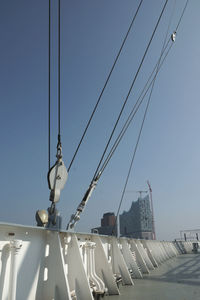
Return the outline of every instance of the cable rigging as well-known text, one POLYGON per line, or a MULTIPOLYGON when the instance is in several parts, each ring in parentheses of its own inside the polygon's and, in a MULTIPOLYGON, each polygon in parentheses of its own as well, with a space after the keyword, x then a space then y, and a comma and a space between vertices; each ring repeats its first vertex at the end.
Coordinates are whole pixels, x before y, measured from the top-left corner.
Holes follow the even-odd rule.
POLYGON ((131 30, 135 21, 135 20, 140 8, 143 1, 144 0, 141 0, 134 15, 130 25, 126 34, 124 38, 120 48, 112 66, 106 80, 104 85, 101 91, 94 108, 87 124, 81 138, 73 156, 68 168, 68 174, 70 170, 77 154, 85 136, 88 129, 95 113, 102 97, 109 81, 114 69, 117 62, 119 58, 126 41, 131 30))
POLYGON ((78 221, 83 210, 93 191, 94 190, 101 175, 99 171, 100 166, 103 160, 110 143, 115 131, 117 126, 125 107, 130 95, 137 78, 144 61, 147 53, 152 42, 154 36, 159 24, 165 9, 168 2, 168 0, 166 0, 159 17, 155 26, 152 34, 146 48, 143 56, 136 73, 131 84, 131 86, 126 97, 119 114, 107 143, 105 148, 101 157, 98 165, 88 189, 85 194, 75 213, 71 217, 69 222, 67 226, 67 229, 72 229, 78 221))
MULTIPOLYGON (((141 93, 136 102, 119 134, 114 143, 109 153, 103 163, 101 168, 99 172, 100 172, 101 176, 111 158, 119 144, 129 126, 143 101, 145 97, 162 66, 173 44, 174 43, 171 44, 161 62, 161 59, 167 48, 169 44, 170 40, 174 42, 176 37, 176 33, 178 26, 176 26, 176 30, 172 33, 171 38, 169 38, 167 42, 166 42, 173 16, 175 8, 176 0, 174 2, 174 3, 172 11, 167 30, 160 57, 149 77, 141 93), (149 80, 151 79, 156 68, 158 68, 157 69, 156 73, 151 81, 149 80)), ((182 20, 183 12, 181 16, 181 17, 178 24, 180 24, 180 20, 181 18, 182 20)), ((185 12, 186 7, 185 5, 184 10, 185 12)))
POLYGON ((37 225, 40 226, 59 228, 60 226, 58 215, 58 212, 56 208, 56 204, 60 198, 60 192, 64 187, 67 180, 68 175, 67 170, 62 159, 61 129, 61 105, 60 92, 61 88, 60 73, 60 10, 60 0, 58 0, 58 7, 57 11, 58 13, 57 17, 58 21, 57 27, 58 29, 57 33, 58 37, 57 46, 58 50, 57 65, 57 85, 58 93, 57 97, 58 107, 58 125, 57 144, 56 163, 51 167, 50 157, 51 151, 51 138, 51 77, 51 17, 51 0, 49 0, 49 15, 48 38, 48 161, 49 159, 48 167, 48 171, 47 178, 50 191, 50 195, 49 200, 51 201, 51 205, 48 209, 48 213, 44 210, 40 210, 36 212, 36 217, 37 225))
MULTIPOLYGON (((56 204, 59 200, 60 196, 60 192, 64 187, 68 175, 67 170, 62 159, 61 130, 61 118, 60 114, 61 110, 60 91, 60 16, 60 0, 58 0, 58 75, 57 73, 58 81, 58 120, 57 153, 56 155, 57 159, 55 164, 50 169, 50 157, 51 151, 50 147, 51 141, 51 113, 50 109, 51 105, 51 0, 49 0, 49 28, 48 51, 48 126, 48 148, 49 146, 48 153, 49 162, 48 169, 48 181, 50 192, 50 197, 51 205, 48 209, 48 213, 43 210, 36 212, 36 219, 39 226, 44 226, 58 228, 59 226, 58 212, 56 208, 56 204)), ((128 120, 114 144, 111 150, 103 164, 103 169, 100 167, 117 126, 134 85, 154 36, 155 33, 168 1, 166 0, 151 37, 136 73, 122 107, 109 139, 89 187, 75 213, 71 218, 67 228, 73 228, 79 219, 81 214, 97 183, 100 177, 112 156, 122 138, 145 96, 149 88, 152 87, 147 105, 138 139, 136 145, 136 149, 133 156, 133 161, 134 159, 146 116, 152 92, 157 74, 172 45, 170 47, 165 55, 165 56, 161 63, 161 54, 157 67, 157 71, 144 95, 142 97, 142 101, 139 102, 139 106, 137 106, 128 120)), ((100 100, 114 68, 133 23, 143 1, 141 0, 133 20, 125 38, 109 75, 90 119, 87 125, 81 140, 78 146, 74 156, 70 164, 69 170, 73 162, 88 128, 100 100)), ((171 40, 175 42, 176 33, 185 12, 189 0, 187 1, 175 31, 171 36, 171 40)), ((166 50, 169 40, 165 48, 166 50)), ((154 70, 152 74, 153 77, 154 70)))
POLYGON ((51 123, 51 113, 50 109, 51 105, 51 0, 49 0, 49 10, 48 35, 48 171, 50 170, 51 160, 51 123))
POLYGON ((123 112, 128 100, 135 83, 138 76, 141 68, 150 46, 152 42, 154 36, 159 24, 165 9, 168 2, 168 0, 166 0, 161 12, 154 29, 150 39, 146 48, 143 56, 139 66, 132 82, 129 90, 124 102, 117 119, 112 131, 105 148, 103 153, 93 177, 93 181, 97 178, 98 180, 99 174, 99 169, 105 155, 110 143, 115 131, 123 112))
POLYGON ((61 147, 61 119, 60 112, 61 114, 60 97, 60 89, 61 85, 60 80, 60 0, 58 0, 58 142, 60 145, 61 147))
MULTIPOLYGON (((150 103, 155 83, 156 77, 155 75, 152 85, 151 89, 147 103, 142 121, 137 140, 134 149, 132 157, 127 176, 125 182, 118 208, 115 220, 115 222, 112 229, 112 235, 114 234, 115 226, 116 226, 116 222, 118 222, 118 228, 117 232, 118 238, 120 234, 119 223, 119 213, 124 197, 124 196, 128 182, 131 172, 135 158, 137 150, 141 136, 144 125, 144 124, 148 110, 150 103)), ((188 2, 188 0, 187 0, 180 18, 176 27, 176 29, 173 33, 172 32, 171 39, 173 43, 175 41, 176 33, 186 9, 188 2)), ((161 59, 163 50, 165 47, 165 45, 168 33, 172 18, 172 14, 170 20, 170 21, 168 26, 165 38, 161 52, 161 53, 157 67, 157 69, 156 74, 158 73, 161 59)), ((173 9, 172 13, 173 15, 173 11, 174 11, 173 9)))
POLYGON ((176 31, 173 32, 173 40, 172 37, 167 40, 167 38, 172 20, 175 8, 176 0, 174 2, 174 3, 171 15, 167 29, 160 56, 147 81, 131 111, 127 119, 120 132, 115 141, 106 158, 103 163, 101 168, 99 172, 100 172, 101 176, 102 174, 113 155, 123 137, 132 121, 143 101, 146 95, 156 78, 158 73, 164 62, 173 44, 172 42, 171 44, 167 51, 166 50, 168 46, 170 41, 170 39, 173 43, 175 41, 176 31), (151 79, 155 71, 157 71, 156 72, 152 80, 151 79), (162 58, 165 52, 166 51, 166 53, 163 59, 162 58))
POLYGON ((184 7, 180 18, 175 30, 176 33, 179 27, 181 22, 184 15, 189 2, 189 0, 187 0, 184 7))
MULTIPOLYGON (((112 235, 113 235, 116 224, 119 214, 120 209, 124 198, 124 196, 128 182, 131 172, 135 158, 137 150, 141 136, 144 125, 144 123, 146 119, 147 114, 151 99, 152 93, 154 88, 156 77, 157 77, 158 69, 152 83, 151 89, 147 103, 144 114, 139 132, 136 143, 136 145, 135 145, 132 157, 128 172, 125 183, 122 193, 118 208, 116 216, 114 226, 113 224, 112 235)), ((159 68, 159 62, 158 64, 158 68, 159 68)), ((119 233, 118 231, 118 235, 119 237, 119 233)), ((161 60, 161 55, 160 58, 161 60)))
MULTIPOLYGON (((137 100, 121 130, 109 152, 100 169, 99 174, 100 172, 101 176, 116 150, 123 137, 130 125, 134 118, 144 99, 146 95, 153 83, 153 82, 157 76, 158 72, 155 74, 151 81, 150 80, 155 70, 151 73, 151 74, 140 95, 137 100), (146 88, 146 92, 145 90, 146 88)), ((167 56, 172 46, 172 44, 171 44, 159 67, 158 71, 159 71, 167 56)))

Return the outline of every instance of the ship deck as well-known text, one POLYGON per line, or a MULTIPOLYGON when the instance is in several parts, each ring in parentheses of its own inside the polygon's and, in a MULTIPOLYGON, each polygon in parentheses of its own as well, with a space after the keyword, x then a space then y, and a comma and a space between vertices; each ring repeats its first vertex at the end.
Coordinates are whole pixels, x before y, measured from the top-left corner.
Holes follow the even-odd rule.
POLYGON ((103 299, 108 300, 152 300, 200 300, 200 254, 185 254, 174 258, 166 262, 154 270, 148 275, 145 275, 143 279, 134 279, 134 286, 120 286, 120 295, 116 296, 107 296, 103 299))

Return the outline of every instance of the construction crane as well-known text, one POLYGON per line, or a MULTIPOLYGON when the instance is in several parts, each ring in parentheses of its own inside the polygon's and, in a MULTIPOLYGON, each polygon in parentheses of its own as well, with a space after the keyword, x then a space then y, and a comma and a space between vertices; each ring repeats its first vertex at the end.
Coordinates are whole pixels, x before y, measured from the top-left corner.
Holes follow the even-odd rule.
POLYGON ((152 193, 152 189, 149 181, 147 179, 147 184, 149 189, 150 199, 151 204, 152 218, 152 228, 153 236, 153 240, 156 240, 155 225, 154 215, 153 204, 152 193))
POLYGON ((140 197, 141 199, 142 197, 142 193, 147 193, 149 191, 144 190, 146 191, 138 190, 140 191, 136 191, 134 192, 139 193, 140 197))
POLYGON ((130 193, 134 192, 135 193, 139 193, 141 199, 142 196, 142 193, 146 193, 149 191, 146 190, 142 191, 144 190, 132 191, 131 190, 126 192, 130 193))

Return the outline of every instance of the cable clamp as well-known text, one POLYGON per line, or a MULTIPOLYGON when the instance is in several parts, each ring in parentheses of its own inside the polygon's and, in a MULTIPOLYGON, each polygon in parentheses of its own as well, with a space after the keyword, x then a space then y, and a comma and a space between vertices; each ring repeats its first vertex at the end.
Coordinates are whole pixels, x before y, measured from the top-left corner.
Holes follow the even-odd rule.
POLYGON ((176 31, 175 31, 171 34, 171 38, 172 42, 175 42, 176 36, 176 31))
POLYGON ((57 152, 56 156, 59 161, 62 157, 62 150, 61 137, 59 134, 58 136, 57 151, 57 152))

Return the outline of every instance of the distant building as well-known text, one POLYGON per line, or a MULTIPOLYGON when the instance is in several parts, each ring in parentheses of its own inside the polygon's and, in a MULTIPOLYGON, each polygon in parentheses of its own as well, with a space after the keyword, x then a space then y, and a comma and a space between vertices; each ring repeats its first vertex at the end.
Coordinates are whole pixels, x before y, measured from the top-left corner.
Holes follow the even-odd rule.
POLYGON ((102 219, 101 220, 101 227, 98 227, 91 229, 92 234, 93 233, 97 233, 105 235, 112 235, 112 231, 114 236, 115 235, 116 237, 116 230, 117 226, 116 221, 116 217, 114 213, 113 212, 109 212, 104 214, 102 219))
POLYGON ((144 239, 153 239, 153 225, 152 212, 150 206, 150 202, 148 194, 146 197, 142 198, 138 198, 138 200, 132 203, 131 207, 129 211, 124 211, 120 216, 120 232, 121 236, 144 239))

